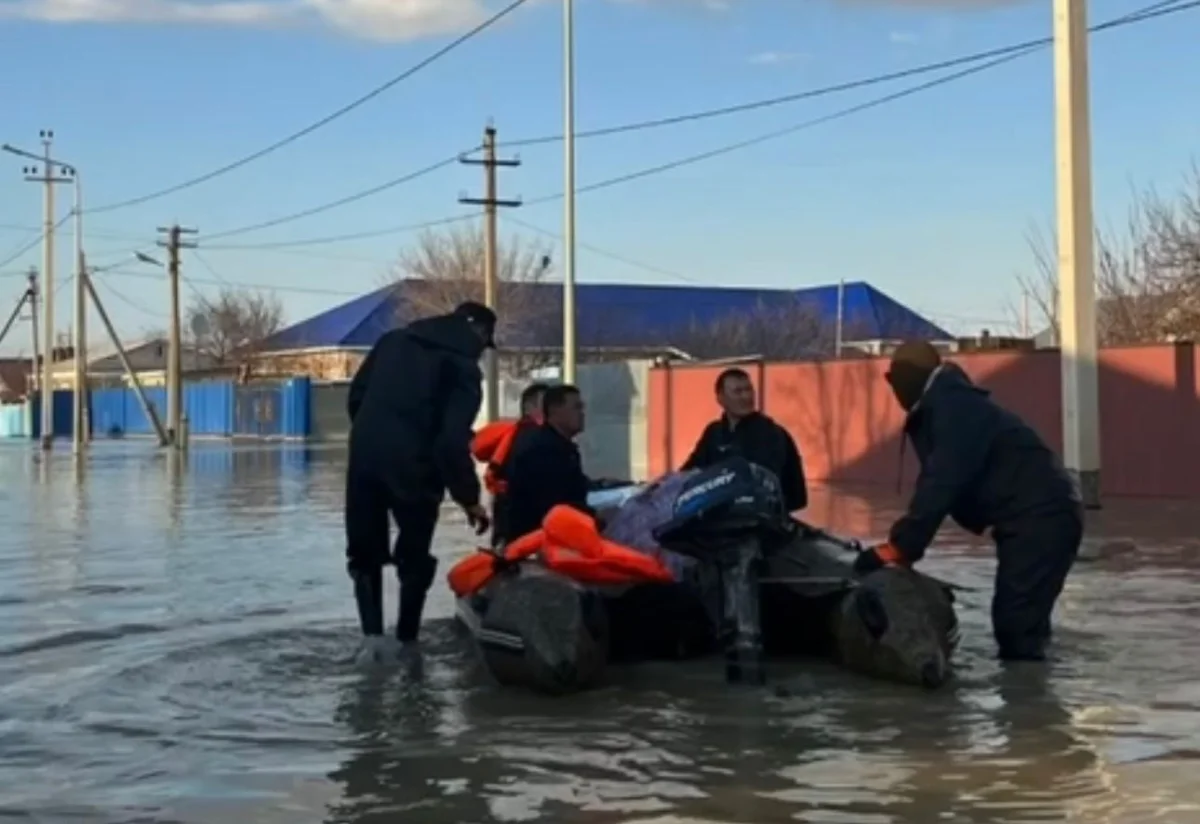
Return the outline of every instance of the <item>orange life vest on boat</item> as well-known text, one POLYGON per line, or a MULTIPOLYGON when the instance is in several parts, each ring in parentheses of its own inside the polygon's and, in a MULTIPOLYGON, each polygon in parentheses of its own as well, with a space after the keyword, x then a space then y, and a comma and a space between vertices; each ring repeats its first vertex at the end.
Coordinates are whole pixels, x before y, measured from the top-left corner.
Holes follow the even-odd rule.
MULTIPOLYGON (((493 495, 502 494, 507 491, 507 484, 501 476, 503 468, 509 457, 517 435, 524 420, 502 420, 486 425, 474 435, 471 445, 471 451, 475 460, 486 464, 484 479, 485 488, 493 495)), ((540 418, 535 416, 532 421, 540 424, 540 418)))
POLYGON ((448 572, 447 581, 458 598, 473 594, 488 584, 504 568, 537 557, 545 567, 581 584, 614 585, 675 581, 672 573, 659 559, 604 539, 601 535, 593 518, 569 505, 557 505, 545 516, 542 528, 514 540, 498 551, 480 548, 477 553, 461 560, 448 572))

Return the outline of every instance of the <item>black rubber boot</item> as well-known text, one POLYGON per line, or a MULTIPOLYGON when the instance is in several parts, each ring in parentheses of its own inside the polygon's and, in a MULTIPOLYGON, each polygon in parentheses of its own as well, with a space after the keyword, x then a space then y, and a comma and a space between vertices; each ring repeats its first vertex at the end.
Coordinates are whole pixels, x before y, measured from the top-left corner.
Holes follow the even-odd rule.
POLYGON ((382 636, 384 631, 382 569, 378 567, 368 570, 350 571, 354 584, 354 592, 363 636, 382 636))
POLYGON ((428 590, 431 586, 437 569, 437 560, 431 556, 425 556, 414 562, 406 563, 402 569, 398 569, 398 576, 400 584, 400 599, 396 629, 396 639, 402 643, 409 643, 417 640, 428 590))

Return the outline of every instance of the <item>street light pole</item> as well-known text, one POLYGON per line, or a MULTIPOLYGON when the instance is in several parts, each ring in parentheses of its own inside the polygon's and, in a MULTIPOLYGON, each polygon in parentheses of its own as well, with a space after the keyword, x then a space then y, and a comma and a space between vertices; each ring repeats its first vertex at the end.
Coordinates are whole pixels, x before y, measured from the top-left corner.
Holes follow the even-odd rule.
POLYGON ((563 0, 564 76, 564 238, 563 309, 563 341, 562 380, 566 383, 574 383, 576 379, 576 363, 577 357, 575 283, 576 276, 575 207, 576 192, 575 177, 574 45, 573 0, 563 0))

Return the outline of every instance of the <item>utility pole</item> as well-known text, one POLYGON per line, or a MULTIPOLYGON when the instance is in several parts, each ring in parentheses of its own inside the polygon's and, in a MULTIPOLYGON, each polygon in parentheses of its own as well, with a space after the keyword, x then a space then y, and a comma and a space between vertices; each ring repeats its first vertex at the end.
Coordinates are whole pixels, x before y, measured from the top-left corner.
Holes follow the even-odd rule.
POLYGON ((29 294, 27 289, 18 299, 9 317, 5 323, 0 329, 0 344, 2 344, 8 333, 19 317, 21 311, 28 299, 29 294))
MULTIPOLYGON (((51 450, 54 434, 53 407, 53 379, 52 370, 55 346, 54 283, 54 244, 56 223, 54 217, 54 185, 72 182, 72 178, 56 175, 56 166, 64 171, 68 168, 56 162, 51 154, 54 135, 52 130, 41 130, 39 134, 43 147, 40 166, 24 167, 25 181, 44 184, 43 243, 44 306, 45 318, 43 331, 45 356, 42 365, 41 392, 41 446, 44 451, 51 450)), ((5 150, 17 155, 37 159, 36 155, 6 145, 5 150)))
MULTIPOLYGON (((460 196, 459 203, 484 206, 485 213, 484 304, 496 312, 499 288, 498 267, 497 211, 499 207, 515 208, 522 205, 520 200, 505 200, 497 198, 497 167, 519 167, 520 159, 497 159, 496 154, 496 130, 490 123, 484 130, 483 159, 459 158, 462 164, 483 166, 485 173, 485 195, 482 199, 460 196)), ((486 420, 489 424, 499 418, 499 383, 497 357, 494 349, 489 349, 485 356, 485 376, 486 420)))
POLYGON ((1031 337, 1030 304, 1030 290, 1022 288, 1021 337, 1028 339, 1031 337))
POLYGON ((36 268, 31 267, 28 277, 27 299, 30 309, 30 316, 32 351, 33 357, 31 365, 29 389, 31 393, 38 390, 39 384, 38 373, 40 357, 39 348, 38 321, 38 291, 37 272, 36 268))
POLYGON ((167 234, 166 240, 159 240, 158 245, 168 249, 168 269, 170 297, 169 336, 167 374, 167 433, 171 444, 177 448, 181 448, 182 383, 180 284, 180 264, 179 253, 182 248, 195 248, 195 243, 182 241, 182 235, 195 235, 196 229, 184 229, 177 224, 167 228, 159 227, 158 232, 167 234))
POLYGON ((1064 464, 1075 479, 1085 507, 1100 507, 1100 453, 1098 365, 1093 247, 1094 237, 1092 194, 1086 0, 1053 0, 1058 240, 1058 279, 1060 296, 1061 356, 1064 464))

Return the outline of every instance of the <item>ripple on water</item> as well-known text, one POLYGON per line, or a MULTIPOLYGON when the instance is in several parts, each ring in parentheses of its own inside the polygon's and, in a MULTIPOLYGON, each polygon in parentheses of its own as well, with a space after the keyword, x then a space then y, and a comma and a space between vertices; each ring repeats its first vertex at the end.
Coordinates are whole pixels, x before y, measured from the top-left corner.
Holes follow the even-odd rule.
MULTIPOLYGON (((1133 563, 1127 554, 1082 565, 1063 598, 1058 660, 1048 668, 1002 670, 992 659, 987 620, 991 558, 964 546, 944 548, 930 557, 930 570, 975 589, 961 599, 966 640, 954 686, 934 696, 857 679, 822 664, 776 665, 771 672, 776 691, 730 690, 714 662, 647 666, 616 674, 608 688, 553 701, 496 689, 483 677, 468 645, 448 620, 431 621, 420 666, 367 674, 350 667, 355 638, 342 559, 338 459, 268 450, 197 450, 183 469, 126 445, 97 447, 83 478, 60 455, 35 465, 24 452, 0 448, 0 475, 11 479, 0 496, 0 619, 8 628, 0 653, 0 819, 95 822, 395 822, 398 818, 430 824, 515 821, 602 824, 766 824, 802 821, 824 824, 910 824, 1074 820, 1088 822, 1200 821, 1192 778, 1200 746, 1199 638, 1194 635, 1196 554, 1170 549, 1133 563)), ((440 552, 451 558, 472 546, 454 518, 447 520, 440 552)), ((444 617, 451 606, 440 590, 430 610, 444 617)))

